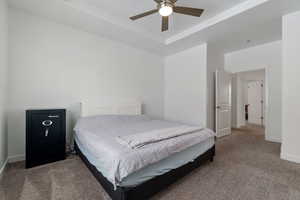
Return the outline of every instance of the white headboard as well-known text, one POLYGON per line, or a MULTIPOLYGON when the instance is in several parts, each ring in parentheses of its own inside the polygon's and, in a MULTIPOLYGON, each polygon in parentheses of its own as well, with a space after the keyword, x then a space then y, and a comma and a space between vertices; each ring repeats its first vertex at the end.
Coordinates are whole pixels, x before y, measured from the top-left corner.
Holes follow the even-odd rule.
POLYGON ((86 102, 82 102, 81 105, 81 117, 93 116, 98 115, 138 115, 142 114, 142 106, 141 102, 134 100, 130 100, 132 101, 126 100, 128 101, 118 101, 108 102, 104 103, 102 102, 98 104, 96 103, 86 102))

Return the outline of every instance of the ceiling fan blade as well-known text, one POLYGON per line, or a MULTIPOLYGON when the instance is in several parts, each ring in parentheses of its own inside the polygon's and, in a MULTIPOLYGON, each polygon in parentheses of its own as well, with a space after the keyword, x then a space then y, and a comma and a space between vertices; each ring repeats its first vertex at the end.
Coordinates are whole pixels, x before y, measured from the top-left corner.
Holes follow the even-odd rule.
POLYGON ((155 13, 158 12, 158 9, 154 9, 152 10, 151 10, 147 12, 134 16, 130 17, 131 20, 136 20, 141 18, 155 13))
POLYGON ((175 6, 173 9, 175 13, 186 14, 184 15, 189 15, 197 17, 200 17, 204 11, 203 9, 193 8, 185 7, 175 6))
POLYGON ((169 17, 167 16, 164 17, 163 15, 162 20, 162 32, 167 31, 169 26, 169 17))
MULTIPOLYGON (((157 4, 158 2, 158 4, 163 2, 165 0, 154 0, 157 4)), ((169 0, 173 3, 176 3, 178 1, 176 0, 169 0)))

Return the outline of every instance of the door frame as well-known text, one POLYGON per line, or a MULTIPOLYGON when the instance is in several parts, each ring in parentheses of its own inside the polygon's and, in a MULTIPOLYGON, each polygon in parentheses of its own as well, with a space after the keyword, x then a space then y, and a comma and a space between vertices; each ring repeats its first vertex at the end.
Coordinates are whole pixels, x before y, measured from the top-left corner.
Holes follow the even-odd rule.
POLYGON ((269 119, 269 83, 270 71, 269 66, 265 65, 266 66, 261 66, 253 67, 252 69, 248 69, 239 71, 232 72, 234 73, 249 72, 259 70, 265 70, 265 83, 264 81, 265 96, 264 101, 265 99, 264 108, 264 117, 265 136, 265 140, 270 141, 271 141, 268 136, 269 130, 268 117, 269 119))

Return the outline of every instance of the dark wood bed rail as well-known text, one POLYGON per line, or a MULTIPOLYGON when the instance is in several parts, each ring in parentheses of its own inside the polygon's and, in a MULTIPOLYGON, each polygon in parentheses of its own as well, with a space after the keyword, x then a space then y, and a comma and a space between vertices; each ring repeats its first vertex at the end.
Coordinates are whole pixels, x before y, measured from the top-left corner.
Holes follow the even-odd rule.
POLYGON ((209 161, 213 161, 215 154, 215 146, 214 146, 194 160, 194 161, 186 164, 176 169, 174 169, 162 175, 158 176, 135 187, 128 188, 124 187, 118 187, 115 191, 113 184, 104 177, 88 160, 82 153, 75 142, 75 148, 76 152, 80 157, 88 168, 112 199, 113 200, 145 200, 150 198, 150 197, 166 188, 198 167, 205 162, 209 161))

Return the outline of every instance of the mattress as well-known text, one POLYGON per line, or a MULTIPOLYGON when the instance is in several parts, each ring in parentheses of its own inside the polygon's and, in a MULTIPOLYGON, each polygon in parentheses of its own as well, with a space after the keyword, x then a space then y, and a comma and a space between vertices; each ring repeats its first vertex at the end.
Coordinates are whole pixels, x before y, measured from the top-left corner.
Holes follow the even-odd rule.
MULTIPOLYGON (((166 173, 172 170, 180 167, 190 162, 192 162, 198 157, 214 146, 215 143, 214 138, 208 138, 208 139, 181 152, 174 154, 169 157, 158 162, 150 165, 128 176, 121 181, 117 186, 126 187, 134 187, 147 181, 155 177, 166 173)), ((75 140, 77 144, 81 151, 89 161, 93 165, 97 168, 97 170, 103 174, 108 174, 105 172, 105 168, 100 160, 91 153, 89 151, 88 147, 85 147, 75 135, 75 140)))
POLYGON ((214 133, 208 129, 202 129, 196 132, 182 136, 169 139, 148 145, 142 148, 132 149, 117 142, 116 138, 122 136, 149 133, 154 130, 159 130, 183 125, 179 123, 153 119, 146 116, 109 116, 98 116, 82 118, 78 121, 75 127, 75 139, 82 152, 93 165, 115 186, 121 186, 132 187, 142 183, 158 175, 162 174, 186 164, 205 152, 214 145, 214 133))

